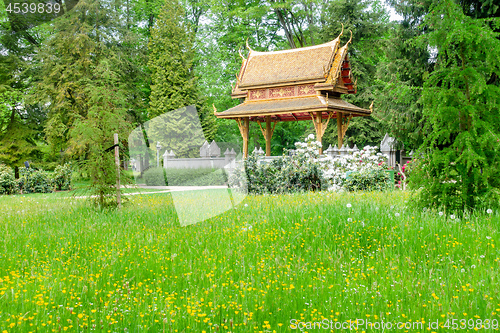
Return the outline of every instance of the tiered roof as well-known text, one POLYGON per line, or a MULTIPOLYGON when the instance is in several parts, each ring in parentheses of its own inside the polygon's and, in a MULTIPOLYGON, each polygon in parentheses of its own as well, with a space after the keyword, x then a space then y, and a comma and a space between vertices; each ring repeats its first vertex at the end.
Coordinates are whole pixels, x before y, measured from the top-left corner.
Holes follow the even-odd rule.
POLYGON ((360 108, 339 98, 341 94, 356 93, 356 85, 352 78, 348 54, 348 46, 351 40, 345 45, 340 48, 340 36, 333 40, 320 45, 288 50, 268 52, 257 52, 249 48, 248 59, 241 56, 243 60, 236 84, 233 88, 232 97, 244 100, 242 104, 220 113, 214 112, 218 118, 230 118, 249 117, 253 121, 261 120, 266 116, 271 116, 273 120, 284 121, 303 120, 310 119, 310 112, 325 111, 324 118, 328 118, 332 112, 334 116, 337 111, 357 116, 363 116, 370 115, 370 110, 360 108))

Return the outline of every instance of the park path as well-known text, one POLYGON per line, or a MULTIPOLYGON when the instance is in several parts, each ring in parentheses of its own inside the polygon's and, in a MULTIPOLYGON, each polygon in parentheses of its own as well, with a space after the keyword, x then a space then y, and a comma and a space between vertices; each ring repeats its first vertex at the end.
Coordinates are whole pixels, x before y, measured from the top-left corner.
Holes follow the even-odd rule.
MULTIPOLYGON (((143 194, 151 194, 166 193, 184 191, 204 190, 219 189, 227 189, 227 186, 140 186, 134 187, 126 186, 122 186, 122 188, 127 188, 148 189, 156 189, 159 191, 146 191, 142 192, 122 193, 122 196, 138 195, 143 194)), ((76 196, 73 198, 82 199, 92 197, 98 197, 94 195, 95 196, 76 196)))

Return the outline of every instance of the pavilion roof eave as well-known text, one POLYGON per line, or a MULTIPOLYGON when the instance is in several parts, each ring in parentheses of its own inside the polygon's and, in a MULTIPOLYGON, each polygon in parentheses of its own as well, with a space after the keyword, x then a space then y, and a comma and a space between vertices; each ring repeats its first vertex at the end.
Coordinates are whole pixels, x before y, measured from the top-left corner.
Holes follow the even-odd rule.
MULTIPOLYGON (((245 117, 255 118, 267 116, 273 116, 291 114, 298 120, 302 120, 304 114, 312 112, 325 112, 324 117, 328 117, 328 113, 333 112, 349 113, 355 116, 371 116, 371 111, 366 109, 360 108, 345 101, 335 98, 329 98, 327 104, 325 99, 322 100, 316 97, 311 97, 298 100, 291 99, 285 100, 278 100, 274 101, 270 100, 259 102, 246 102, 220 113, 214 113, 218 118, 229 119, 233 119, 245 117)), ((337 116, 335 114, 333 118, 337 116)))
MULTIPOLYGON (((371 114, 370 110, 361 109, 351 110, 344 108, 326 108, 319 108, 304 110, 295 110, 263 112, 236 112, 229 114, 216 113, 217 118, 226 119, 233 119, 247 117, 258 117, 273 116, 287 114, 297 115, 298 114, 321 111, 322 112, 334 112, 349 113, 355 116, 370 116, 371 114)), ((335 116, 331 117, 335 119, 335 116)))

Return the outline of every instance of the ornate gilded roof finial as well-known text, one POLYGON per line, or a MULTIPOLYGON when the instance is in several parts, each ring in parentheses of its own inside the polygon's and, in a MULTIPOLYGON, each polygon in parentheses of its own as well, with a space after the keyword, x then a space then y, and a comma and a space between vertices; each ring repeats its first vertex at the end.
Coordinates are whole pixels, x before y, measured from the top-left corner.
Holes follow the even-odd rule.
POLYGON ((346 46, 350 43, 352 42, 352 40, 353 34, 351 29, 350 31, 350 38, 348 42, 347 41, 346 46))
POLYGON ((214 115, 217 113, 217 110, 214 104, 213 103, 214 115))
POLYGON ((241 58, 244 63, 246 60, 242 54, 241 50, 241 46, 238 51, 239 55, 241 58))
POLYGON ((369 108, 372 113, 373 113, 373 106, 374 102, 373 100, 369 108))
POLYGON ((340 38, 343 34, 344 28, 343 22, 342 24, 341 22, 342 28, 341 32, 337 38, 338 39, 340 40, 340 38))
POLYGON ((254 51, 250 48, 248 41, 248 37, 246 41, 246 46, 250 52, 254 51))
POLYGON ((235 74, 237 81, 237 86, 239 84, 240 80, 239 76, 236 74, 235 74))

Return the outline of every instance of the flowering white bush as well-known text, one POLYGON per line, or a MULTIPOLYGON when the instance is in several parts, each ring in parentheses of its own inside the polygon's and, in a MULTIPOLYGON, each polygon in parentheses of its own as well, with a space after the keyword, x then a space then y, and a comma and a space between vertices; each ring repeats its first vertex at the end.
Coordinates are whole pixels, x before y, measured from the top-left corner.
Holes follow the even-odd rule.
POLYGON ((324 157, 321 160, 324 167, 324 177, 329 183, 329 190, 337 191, 342 190, 346 177, 347 172, 353 172, 365 173, 375 171, 382 171, 387 169, 385 162, 385 156, 378 152, 377 153, 378 147, 374 146, 365 146, 362 150, 356 151, 351 154, 334 158, 324 157))
POLYGON ((234 172, 229 180, 230 184, 236 183, 240 184, 244 178, 249 193, 284 193, 327 189, 333 191, 382 190, 388 186, 388 177, 386 173, 385 158, 382 154, 377 153, 377 147, 366 146, 361 150, 348 155, 334 158, 319 155, 319 150, 322 146, 311 133, 303 142, 295 143, 296 148, 294 157, 285 155, 268 163, 259 163, 259 157, 255 154, 250 155, 244 162, 243 168, 234 172), (355 173, 346 179, 346 172, 355 173))
POLYGON ((310 134, 305 140, 305 142, 296 142, 295 145, 297 149, 295 150, 297 154, 303 154, 307 157, 311 157, 312 159, 316 160, 320 157, 319 154, 319 150, 322 146, 321 142, 313 140, 315 139, 314 134, 310 134))

